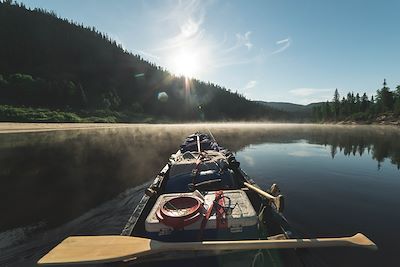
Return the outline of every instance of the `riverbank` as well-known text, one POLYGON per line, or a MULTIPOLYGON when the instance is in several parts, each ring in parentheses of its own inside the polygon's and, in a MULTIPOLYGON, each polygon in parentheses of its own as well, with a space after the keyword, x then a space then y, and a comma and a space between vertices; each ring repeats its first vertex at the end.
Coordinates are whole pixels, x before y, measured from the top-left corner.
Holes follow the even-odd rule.
POLYGON ((0 122, 0 133, 15 133, 32 132, 55 131, 75 130, 92 129, 118 128, 124 127, 128 127, 133 124, 108 123, 30 123, 8 122, 0 122))
POLYGON ((142 123, 162 122, 166 120, 165 118, 159 118, 157 119, 150 115, 139 113, 123 112, 108 110, 55 110, 44 108, 37 108, 18 106, 0 105, 0 121, 7 122, 21 122, 44 123, 50 122, 55 123, 126 123, 142 123))
POLYGON ((382 114, 373 119, 363 120, 358 120, 350 119, 344 120, 337 122, 327 122, 328 124, 335 123, 333 124, 346 125, 383 125, 400 126, 400 116, 397 116, 392 113, 388 113, 386 114, 382 114))

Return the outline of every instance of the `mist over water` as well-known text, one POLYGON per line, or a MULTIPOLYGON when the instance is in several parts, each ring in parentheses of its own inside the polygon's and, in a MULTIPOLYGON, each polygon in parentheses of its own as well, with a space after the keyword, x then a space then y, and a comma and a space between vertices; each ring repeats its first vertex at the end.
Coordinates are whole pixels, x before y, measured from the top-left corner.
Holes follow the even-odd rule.
POLYGON ((362 231, 378 243, 380 250, 376 252, 342 249, 318 250, 331 267, 343 263, 353 266, 361 261, 366 266, 390 266, 391 261, 395 259, 396 233, 400 220, 397 210, 400 204, 398 193, 400 188, 400 129, 395 127, 363 126, 338 126, 279 124, 193 124, 189 125, 140 125, 103 129, 88 129, 26 133, 0 133, 0 177, 1 181, 0 224, 0 265, 31 265, 55 244, 67 236, 74 234, 119 234, 142 195, 146 186, 166 163, 171 153, 175 153, 185 136, 196 131, 211 131, 220 144, 236 153, 243 169, 264 189, 273 182, 277 182, 286 196, 286 216, 293 225, 307 236, 335 236, 362 231), (333 253, 347 257, 332 257, 333 253))

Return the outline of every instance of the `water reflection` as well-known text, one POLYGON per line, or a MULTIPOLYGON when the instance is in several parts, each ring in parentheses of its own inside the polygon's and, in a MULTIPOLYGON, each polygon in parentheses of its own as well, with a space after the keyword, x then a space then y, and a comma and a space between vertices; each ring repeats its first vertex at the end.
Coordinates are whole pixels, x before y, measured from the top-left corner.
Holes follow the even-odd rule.
MULTIPOLYGON (((341 155, 355 158, 364 155, 375 160, 379 169, 386 158, 399 169, 400 165, 400 129, 393 127, 363 126, 264 125, 241 124, 213 124, 209 125, 196 124, 192 125, 162 125, 134 126, 125 128, 26 133, 0 134, 0 193, 1 197, 0 210, 2 217, 0 221, 0 265, 15 263, 15 265, 31 264, 51 246, 66 236, 73 234, 118 234, 122 228, 143 192, 144 184, 150 180, 165 164, 170 154, 175 152, 185 136, 195 131, 211 131, 220 144, 237 153, 247 171, 257 170, 264 174, 268 165, 258 163, 262 151, 272 151, 277 144, 288 144, 288 146, 276 146, 276 150, 289 149, 278 161, 274 161, 277 166, 285 166, 285 171, 273 173, 272 168, 268 169, 273 175, 289 178, 302 171, 302 166, 286 168, 287 164, 295 158, 333 157, 338 164, 345 164, 336 159, 341 155), (258 145, 256 155, 245 152, 250 148, 258 145)), ((320 166, 310 163, 311 167, 321 172, 327 171, 320 166)), ((286 189, 291 193, 289 184, 296 184, 300 189, 302 185, 291 180, 286 189)), ((356 166, 354 171, 361 171, 361 167, 356 166)), ((298 208, 292 203, 291 209, 298 208)), ((303 221, 303 226, 309 223, 303 221)))
POLYGON ((250 127, 242 129, 237 129, 235 133, 230 135, 223 130, 221 136, 222 143, 226 143, 228 147, 234 148, 234 151, 239 151, 250 144, 275 143, 287 143, 296 142, 299 140, 306 140, 306 143, 330 146, 331 157, 334 158, 338 151, 347 156, 356 156, 356 154, 361 156, 365 153, 371 154, 372 158, 377 161, 377 166, 380 167, 381 163, 386 159, 390 159, 391 163, 395 165, 400 169, 400 142, 398 141, 400 137, 400 129, 396 127, 366 126, 329 126, 307 125, 282 125, 279 127, 250 127))

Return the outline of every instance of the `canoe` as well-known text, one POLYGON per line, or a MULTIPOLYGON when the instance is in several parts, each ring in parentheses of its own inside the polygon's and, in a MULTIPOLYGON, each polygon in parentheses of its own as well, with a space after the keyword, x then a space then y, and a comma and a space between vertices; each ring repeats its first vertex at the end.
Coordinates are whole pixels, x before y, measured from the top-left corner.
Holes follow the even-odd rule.
MULTIPOLYGON (((232 152, 220 146, 211 134, 196 133, 187 137, 177 152, 171 155, 169 160, 146 190, 146 192, 132 214, 120 235, 141 237, 168 242, 184 242, 210 240, 284 239, 299 238, 282 213, 283 209, 283 198, 278 187, 275 183, 266 192, 279 199, 279 205, 262 196, 243 184, 259 188, 240 167, 239 163, 232 152), (192 221, 188 220, 187 225, 175 225, 167 220, 160 223, 160 215, 153 215, 161 209, 160 205, 172 198, 179 201, 179 197, 190 196, 196 198, 200 195, 200 200, 204 205, 203 211, 197 213, 202 218, 192 221), (215 195, 219 192, 225 196, 222 202, 222 217, 227 221, 225 227, 216 213, 219 211, 212 206, 216 199, 215 195), (204 222, 207 212, 211 214, 211 220, 204 222)), ((269 266, 278 262, 284 266, 304 266, 305 260, 310 261, 310 252, 293 250, 267 251, 260 250, 230 253, 225 251, 218 251, 174 253, 170 252, 147 258, 135 258, 131 263, 149 263, 152 267, 157 264, 170 266, 185 265, 188 259, 194 258, 203 264, 213 263, 245 266, 257 263, 261 266, 269 266)))
POLYGON ((218 144, 211 134, 196 133, 187 137, 176 153, 172 154, 166 164, 145 191, 144 195, 134 210, 120 235, 98 236, 76 236, 68 237, 40 259, 37 264, 44 265, 88 264, 113 263, 119 265, 164 266, 326 266, 309 248, 341 246, 356 246, 376 250, 377 246, 361 233, 349 237, 304 239, 292 228, 283 214, 284 206, 284 197, 275 183, 267 191, 260 188, 241 168, 233 153, 218 144))

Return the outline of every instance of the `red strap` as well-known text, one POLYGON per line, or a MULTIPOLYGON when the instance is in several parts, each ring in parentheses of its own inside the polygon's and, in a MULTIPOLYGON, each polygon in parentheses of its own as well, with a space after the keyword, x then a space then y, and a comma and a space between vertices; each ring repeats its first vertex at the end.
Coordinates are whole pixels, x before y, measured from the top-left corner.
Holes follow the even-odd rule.
POLYGON ((224 208, 225 204, 224 200, 223 191, 221 190, 216 192, 216 200, 218 200, 218 204, 216 211, 216 223, 217 229, 226 229, 227 227, 227 219, 226 214, 224 208))
POLYGON ((215 192, 215 198, 214 200, 209 207, 202 221, 200 229, 199 239, 201 240, 202 238, 203 232, 208 221, 212 214, 214 209, 215 209, 214 204, 217 200, 218 201, 218 205, 216 205, 216 225, 217 229, 224 229, 228 228, 228 226, 226 214, 224 208, 223 208, 225 204, 224 202, 223 191, 221 190, 215 192))
POLYGON ((212 212, 214 208, 214 202, 212 202, 212 203, 209 207, 201 223, 200 232, 200 239, 202 238, 203 232, 208 221, 211 216, 212 212))

